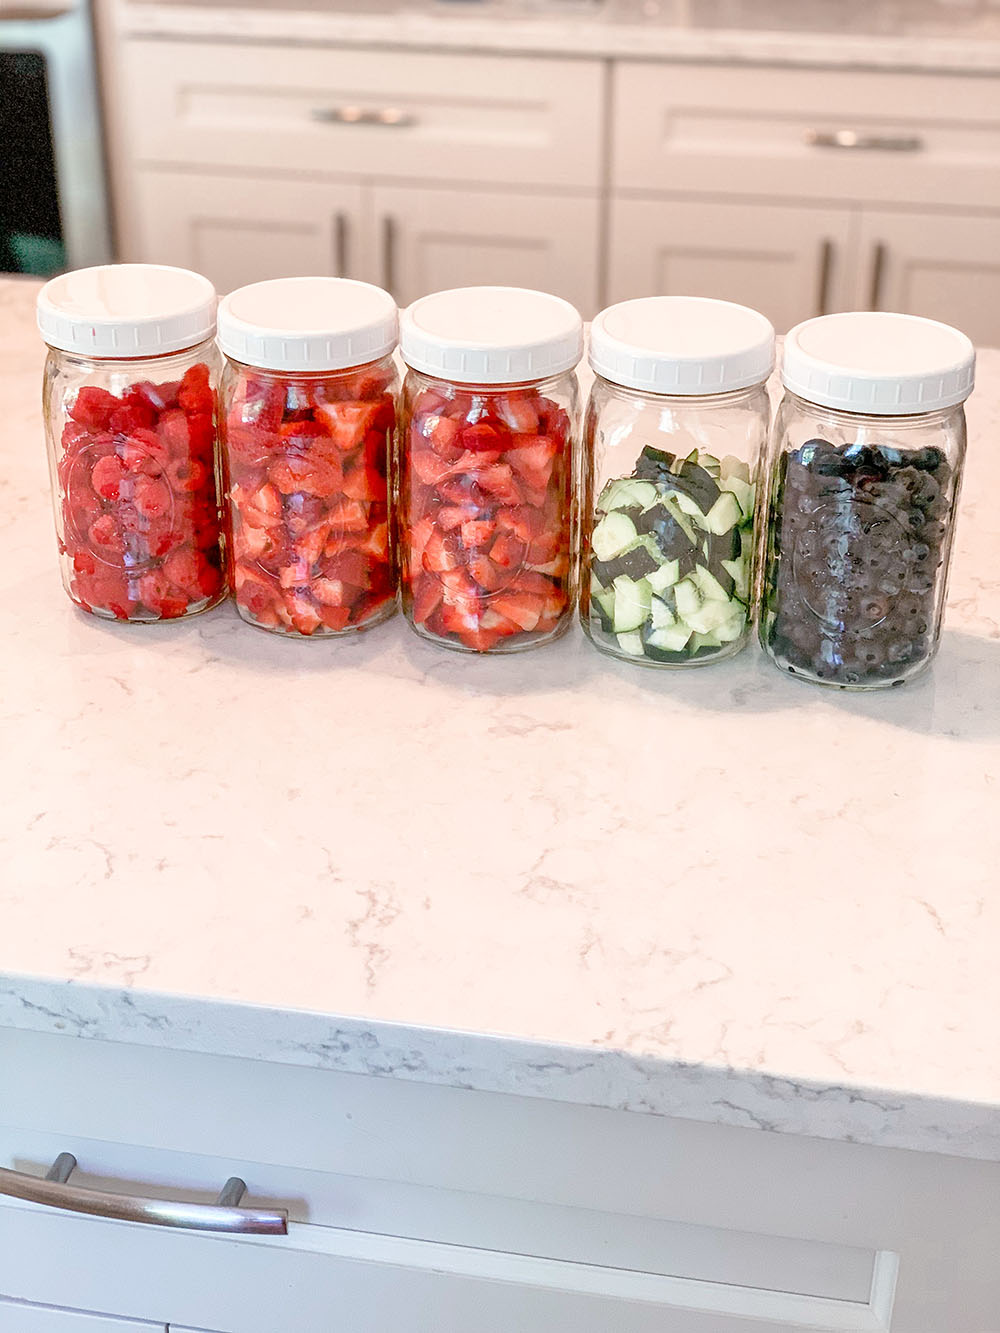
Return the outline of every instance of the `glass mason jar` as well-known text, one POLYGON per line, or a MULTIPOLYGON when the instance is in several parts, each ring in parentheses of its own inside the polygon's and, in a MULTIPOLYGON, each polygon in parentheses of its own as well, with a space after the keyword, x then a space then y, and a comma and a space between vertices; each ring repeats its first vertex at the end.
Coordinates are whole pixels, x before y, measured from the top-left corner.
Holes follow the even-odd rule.
POLYGON ((392 356, 398 325, 396 306, 387 292, 368 284, 339 278, 307 277, 258 282, 229 294, 219 306, 219 341, 227 359, 222 380, 222 440, 231 526, 231 573, 237 612, 249 624, 286 636, 320 638, 356 632, 386 620, 395 610, 395 576, 390 534, 387 474, 398 378, 392 356))
POLYGON ((137 264, 104 266, 75 271, 50 280, 38 295, 38 327, 49 348, 44 377, 43 405, 62 580, 69 597, 81 608, 103 618, 142 623, 185 617, 215 606, 226 594, 216 442, 215 389, 218 356, 213 342, 216 298, 213 286, 200 275, 169 267, 137 264))
POLYGON ((963 402, 973 388, 975 352, 969 339, 948 326, 913 316, 865 312, 820 317, 796 326, 786 338, 782 375, 787 391, 776 418, 771 447, 760 630, 761 643, 777 666, 795 676, 844 689, 870 689, 902 684, 928 665, 939 645, 966 438, 963 402))
POLYGON ((477 653, 511 653, 551 641, 568 629, 575 595, 575 531, 577 384, 573 370, 582 352, 582 323, 576 309, 559 298, 525 289, 489 287, 442 292, 416 302, 402 315, 401 351, 408 368, 401 407, 397 509, 400 545, 402 606, 409 625, 421 636, 448 648, 477 653))
POLYGON ((769 403, 765 383, 774 363, 774 329, 762 315, 745 307, 705 298, 665 296, 627 301, 603 311, 591 325, 590 362, 596 373, 586 415, 581 620, 586 634, 602 652, 640 665, 667 668, 699 666, 734 655, 747 643, 752 617, 754 522, 759 460, 768 433, 769 403))

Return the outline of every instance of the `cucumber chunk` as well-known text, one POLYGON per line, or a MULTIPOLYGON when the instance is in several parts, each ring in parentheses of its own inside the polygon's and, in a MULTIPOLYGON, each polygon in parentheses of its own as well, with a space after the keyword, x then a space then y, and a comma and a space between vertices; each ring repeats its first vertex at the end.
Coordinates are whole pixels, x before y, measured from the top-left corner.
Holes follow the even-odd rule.
POLYGON ((652 592, 649 584, 644 580, 635 581, 623 575, 617 577, 613 582, 614 598, 613 628, 617 635, 638 629, 649 615, 652 592))
POLYGON ((664 601, 654 595, 651 600, 650 613, 650 622, 653 630, 665 629, 673 626, 678 622, 674 613, 664 601))
POLYGON ((738 498, 730 491, 724 490, 704 517, 705 525, 710 532, 717 535, 721 535, 738 526, 742 520, 743 514, 738 498))
POLYGON ((692 635, 691 629, 678 623, 677 625, 653 630, 646 634, 645 641, 647 648, 657 649, 663 652, 680 652, 688 643, 692 635))
POLYGON ((680 578, 680 562, 676 559, 665 561, 654 571, 645 576, 653 592, 660 593, 676 584, 680 578))
POLYGON ((612 511, 606 514, 594 528, 591 539, 592 550, 600 561, 609 561, 620 555, 636 543, 639 534, 631 518, 624 514, 612 511))
POLYGON ((619 647, 625 652, 633 656, 644 656, 644 650, 643 640, 641 634, 637 632, 629 632, 627 633, 620 633, 616 636, 619 647))
POLYGON ((636 507, 641 510, 656 502, 658 495, 657 489, 651 482, 633 478, 625 478, 612 481, 605 486, 597 502, 597 508, 606 513, 636 507))
POLYGON ((724 492, 732 494, 737 501, 744 517, 749 518, 753 516, 755 497, 755 487, 738 475, 722 478, 720 485, 724 492))
POLYGON ((689 576, 677 584, 674 590, 678 618, 690 622, 690 617, 700 611, 703 601, 700 591, 689 576))

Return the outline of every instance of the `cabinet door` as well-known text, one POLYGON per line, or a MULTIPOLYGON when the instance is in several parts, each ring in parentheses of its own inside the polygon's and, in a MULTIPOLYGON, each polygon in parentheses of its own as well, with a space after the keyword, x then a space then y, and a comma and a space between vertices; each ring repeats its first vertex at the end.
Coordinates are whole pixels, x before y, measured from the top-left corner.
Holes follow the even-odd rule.
POLYGON ((4 1299, 0 1296, 0 1333, 166 1333, 164 1325, 125 1319, 90 1312, 4 1299))
POLYGON ((370 263, 366 248, 370 229, 364 225, 361 187, 351 184, 292 182, 272 178, 226 177, 188 172, 149 170, 140 173, 135 185, 137 221, 137 252, 129 257, 134 260, 175 264, 207 275, 221 294, 253 281, 306 274, 365 277, 370 263))
POLYGON ((857 308, 890 310, 930 317, 959 327, 979 345, 1000 346, 1000 214, 975 216, 901 212, 865 212, 861 220, 861 263, 858 277, 857 308))
POLYGON ((855 242, 852 216, 846 211, 710 200, 618 199, 612 205, 608 298, 610 303, 652 294, 699 295, 738 302, 765 313, 780 333, 813 314, 848 308, 855 242))
POLYGON ((392 188, 377 186, 372 190, 379 252, 375 278, 404 305, 429 292, 464 285, 493 284, 521 286, 549 291, 572 302, 586 318, 596 313, 598 302, 598 268, 599 204, 596 195, 572 196, 469 190, 392 188))

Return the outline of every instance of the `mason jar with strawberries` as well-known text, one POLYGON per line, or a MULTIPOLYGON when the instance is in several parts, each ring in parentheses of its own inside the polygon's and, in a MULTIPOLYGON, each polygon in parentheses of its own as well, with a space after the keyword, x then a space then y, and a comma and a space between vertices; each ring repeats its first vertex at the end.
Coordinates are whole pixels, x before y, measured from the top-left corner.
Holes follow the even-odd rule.
POLYGON ((232 582, 238 613, 249 624, 286 636, 318 638, 351 633, 385 620, 395 609, 395 581, 390 536, 387 476, 389 444, 395 421, 394 394, 398 381, 392 357, 397 335, 397 308, 388 293, 368 284, 339 278, 305 277, 258 282, 229 294, 219 305, 219 341, 227 360, 222 382, 223 440, 232 533, 232 582))
POLYGON ((574 601, 577 387, 573 370, 582 355, 582 322, 575 308, 557 297, 519 288, 473 287, 438 293, 414 302, 401 316, 401 351, 407 366, 399 431, 398 502, 402 605, 408 624, 421 636, 445 647, 473 653, 514 652, 548 642, 568 629, 574 601))

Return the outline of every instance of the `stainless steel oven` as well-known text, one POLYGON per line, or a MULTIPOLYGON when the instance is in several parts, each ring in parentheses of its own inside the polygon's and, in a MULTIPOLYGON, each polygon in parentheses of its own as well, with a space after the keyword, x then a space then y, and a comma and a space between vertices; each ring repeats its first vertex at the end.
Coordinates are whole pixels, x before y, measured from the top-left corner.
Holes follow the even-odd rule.
POLYGON ((46 275, 62 270, 111 260, 111 240, 90 0, 0 0, 0 270, 46 275))

